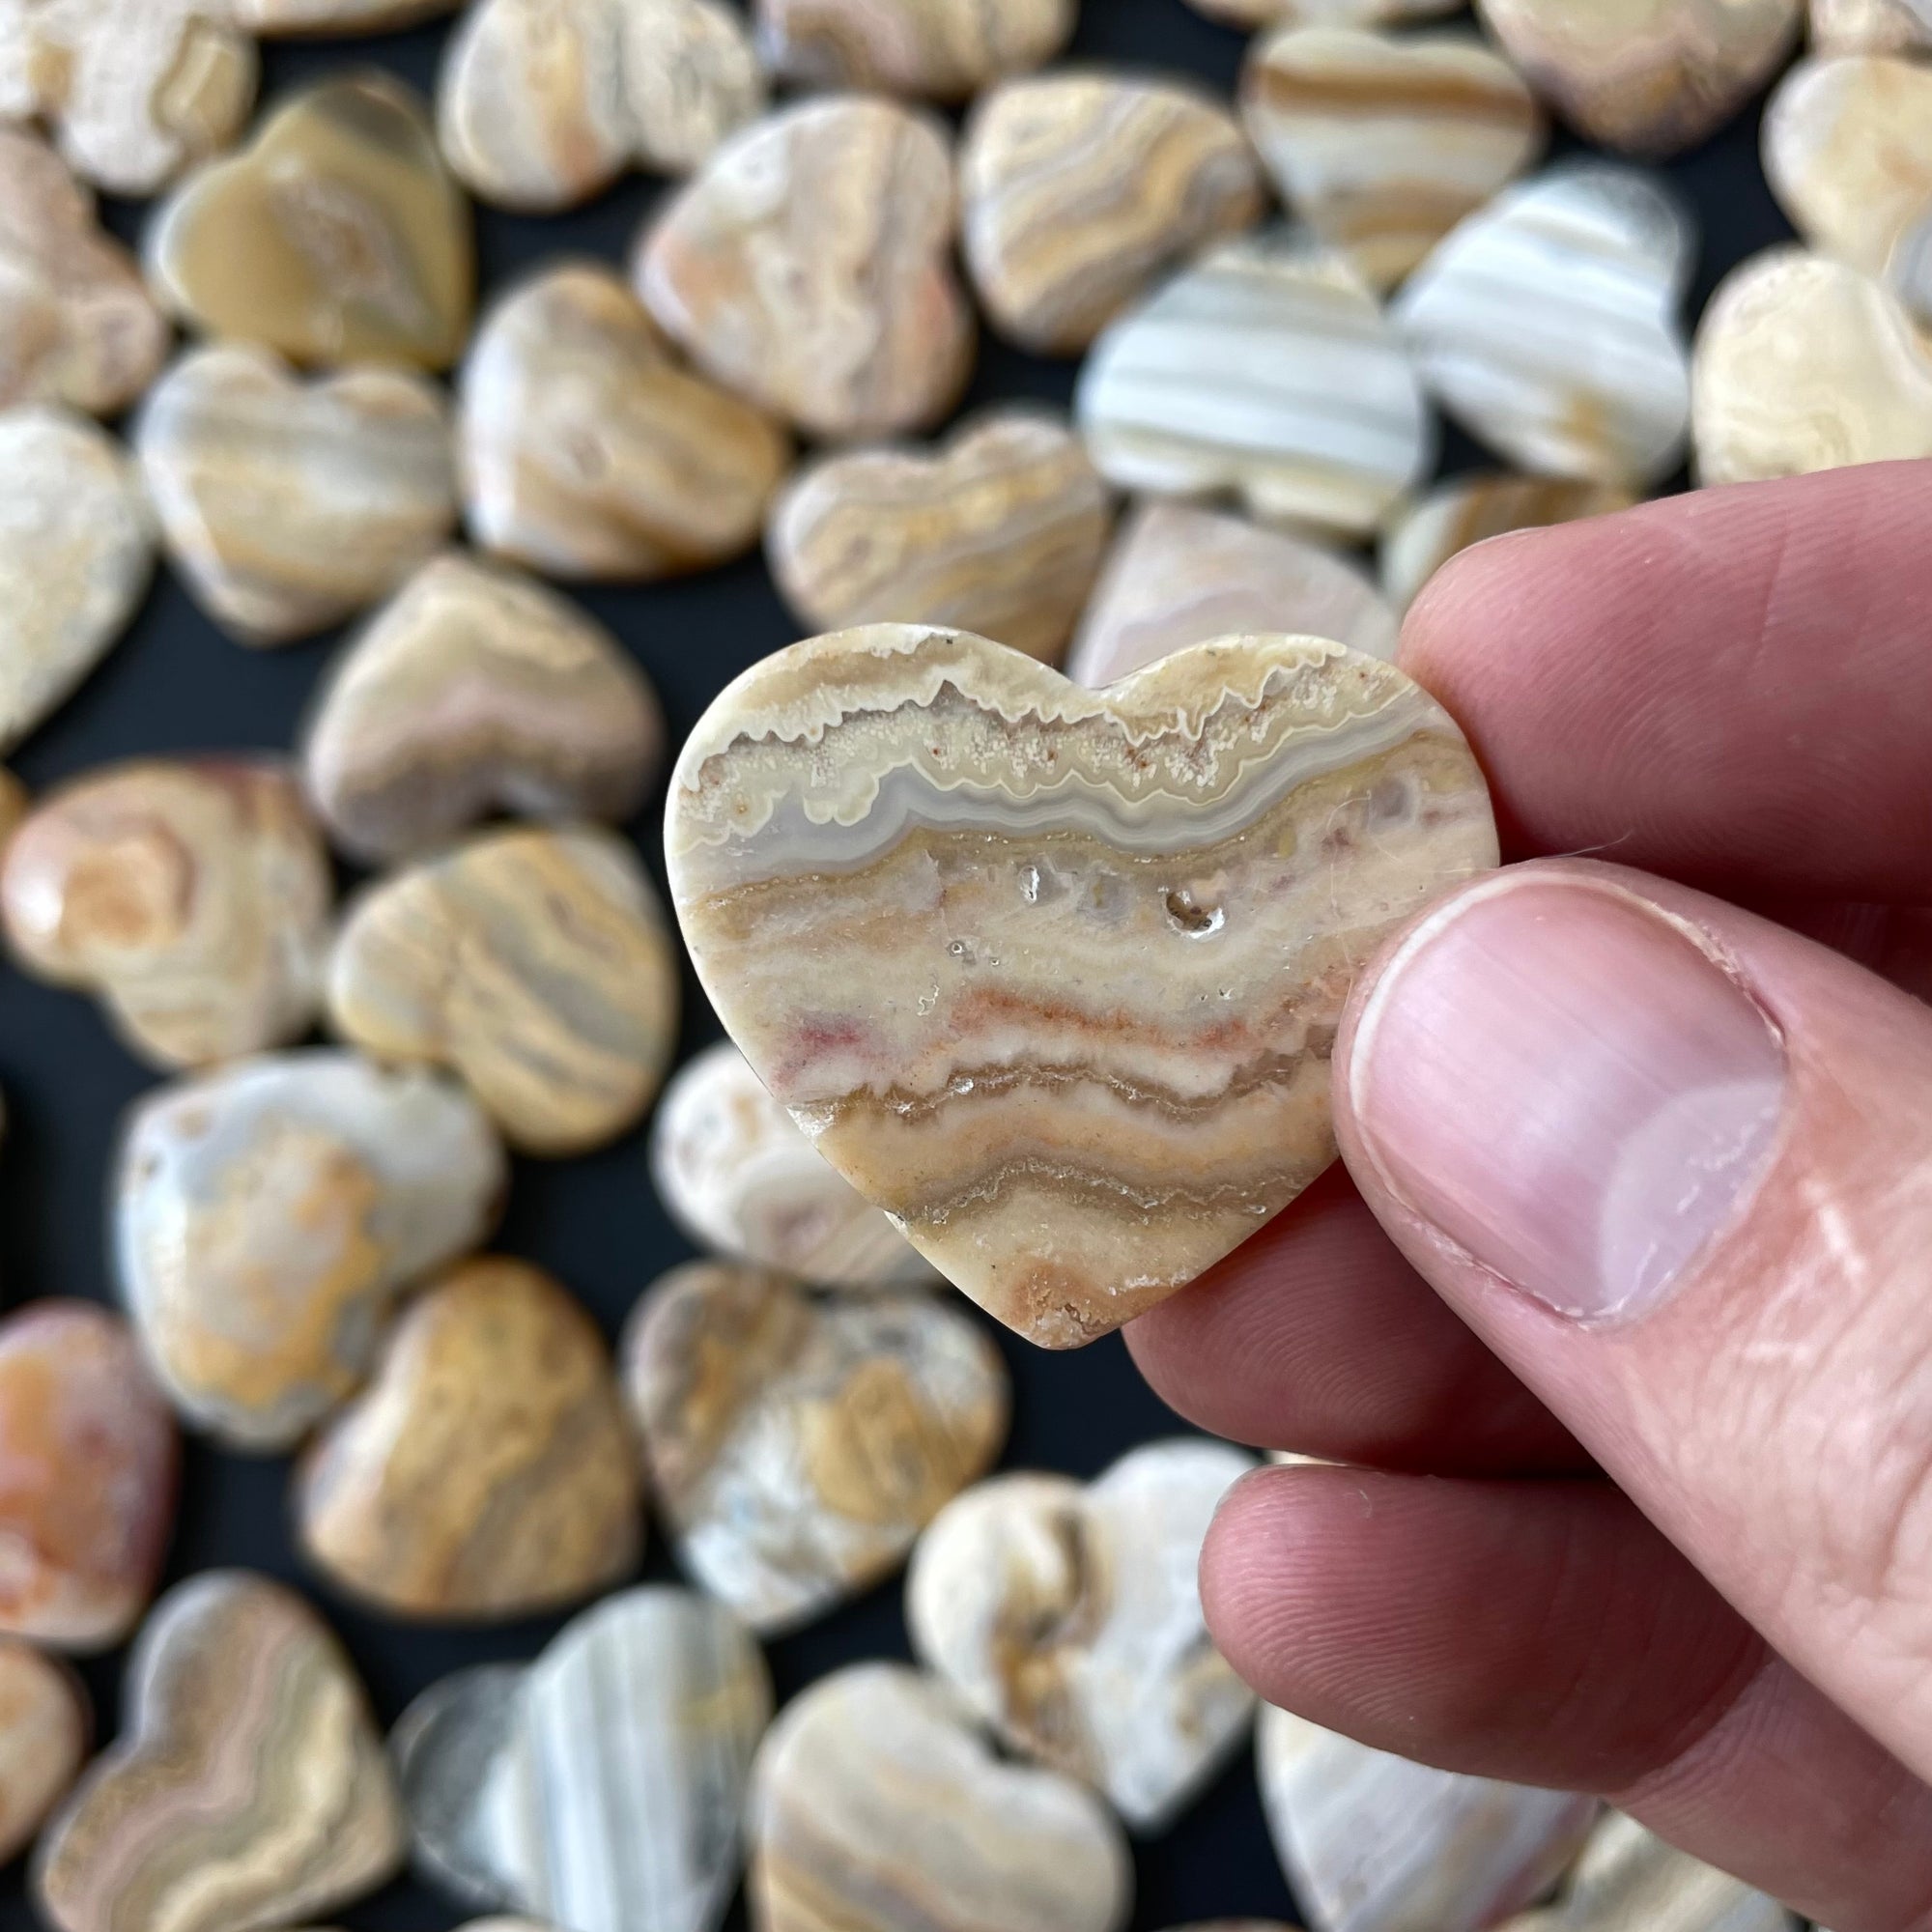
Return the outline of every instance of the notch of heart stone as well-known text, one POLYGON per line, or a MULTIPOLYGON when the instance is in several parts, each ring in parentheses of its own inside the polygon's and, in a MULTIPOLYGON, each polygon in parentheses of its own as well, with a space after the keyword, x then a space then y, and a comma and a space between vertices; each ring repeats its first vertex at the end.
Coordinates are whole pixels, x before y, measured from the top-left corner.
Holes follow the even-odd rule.
POLYGON ((1049 1347, 1079 1347, 1179 1291, 1294 1199, 1334 1158, 1327 1060, 1356 963, 1439 892, 1497 863, 1495 829, 1482 777, 1454 721, 1399 670, 1320 639, 1254 636, 1197 646, 1094 694, 1021 655, 968 634, 884 625, 820 638, 774 655, 727 687, 688 741, 671 784, 666 841, 674 904, 701 981, 753 1066, 825 1155, 956 1285, 1017 1331, 1049 1347))

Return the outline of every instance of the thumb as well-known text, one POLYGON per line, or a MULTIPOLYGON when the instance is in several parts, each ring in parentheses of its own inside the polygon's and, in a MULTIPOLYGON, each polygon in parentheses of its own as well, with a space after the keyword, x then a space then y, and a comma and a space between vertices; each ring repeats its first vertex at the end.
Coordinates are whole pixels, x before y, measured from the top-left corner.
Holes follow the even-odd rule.
POLYGON ((1517 867, 1469 886, 1411 928, 1358 988, 1338 1050, 1337 1113, 1344 1151, 1361 1190, 1412 1264, 1596 1456, 1637 1504, 1776 1649, 1921 1777, 1932 1776, 1932 1010, 1813 942, 1700 895, 1617 868, 1568 860, 1517 867))

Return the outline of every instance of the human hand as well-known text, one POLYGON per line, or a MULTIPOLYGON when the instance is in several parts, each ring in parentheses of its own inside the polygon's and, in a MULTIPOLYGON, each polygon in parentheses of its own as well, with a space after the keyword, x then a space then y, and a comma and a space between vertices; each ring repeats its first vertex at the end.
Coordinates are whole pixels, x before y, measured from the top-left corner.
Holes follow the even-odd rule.
POLYGON ((1499 540, 1454 561, 1411 612, 1402 661, 1464 724, 1492 779, 1512 868, 1461 889, 1388 948, 1357 986, 1335 1056, 1336 1116, 1347 1164, 1207 1278, 1129 1329, 1142 1370, 1176 1408, 1218 1434, 1367 1466, 1264 1470, 1230 1494, 1203 1555, 1203 1590, 1219 1645, 1265 1697, 1370 1744, 1456 1770, 1602 1794, 1674 1842, 1845 1932, 1932 1929, 1932 464, 1898 464, 1688 497, 1602 521, 1499 540))

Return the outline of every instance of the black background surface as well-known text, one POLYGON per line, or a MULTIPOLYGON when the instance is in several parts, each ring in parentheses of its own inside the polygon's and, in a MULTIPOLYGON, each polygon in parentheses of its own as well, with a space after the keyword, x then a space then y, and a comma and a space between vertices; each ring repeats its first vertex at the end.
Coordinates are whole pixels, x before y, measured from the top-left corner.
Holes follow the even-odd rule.
MULTIPOLYGON (((105 1180, 121 1110, 156 1080, 114 1043, 91 1002, 40 987, 0 965, 0 1075, 12 1120, 0 1169, 0 1289, 9 1307, 44 1294, 114 1299, 103 1236, 105 1180)), ((135 626, 75 698, 14 756, 13 766, 35 791, 95 765, 139 753, 289 748, 334 637, 270 653, 243 649, 218 634, 165 570, 135 626)), ((168 1580, 216 1566, 246 1565, 298 1584, 319 1601, 355 1658, 384 1725, 429 1682, 466 1663, 532 1657, 564 1619, 475 1633, 413 1630, 366 1614, 302 1569, 286 1527, 287 1463, 244 1460, 190 1444, 168 1580)), ((519 1161, 498 1248, 541 1262, 582 1297, 612 1335, 643 1289, 690 1251, 652 1196, 639 1134, 592 1157, 562 1164, 519 1161)), ((649 669, 665 700, 674 743, 730 676, 799 635, 757 558, 670 586, 576 591, 649 669)), ((1170 1833, 1138 1847, 1137 1932, 1225 1915, 1293 1917, 1244 1755, 1170 1833)), ((1117 1336, 1075 1355, 1044 1354, 1002 1334, 1015 1384, 1015 1422, 1006 1463, 1094 1475, 1130 1446, 1179 1426, 1138 1378, 1117 1336)), ((1665 170, 1701 219, 1704 244, 1687 321, 1729 267, 1790 234, 1760 176, 1755 105, 1717 141, 1665 170)), ((1072 58, 1188 71, 1227 94, 1235 84, 1244 40, 1171 0, 1085 0, 1072 58)), ((484 291, 564 251, 620 261, 663 185, 634 177, 582 213, 535 220, 478 210, 484 291)), ((906 1654, 896 1579, 822 1622, 768 1647, 781 1701, 823 1672, 857 1659, 906 1654)), ((264 99, 352 65, 377 62, 430 90, 446 26, 364 41, 271 44, 265 48, 264 99)), ((1075 365, 1033 359, 986 339, 968 407, 1022 396, 1067 402, 1075 365)), ((408 1882, 332 1918, 367 1932, 439 1932, 469 1916, 408 1882)), ((0 1875, 0 1932, 35 1925, 18 1865, 0 1875)), ((120 1655, 85 1667, 106 1731, 117 1721, 120 1655)), ((717 1037, 717 1024, 687 977, 686 1054, 717 1037)), ((656 803, 632 829, 660 875, 656 803)), ((125 239, 137 240, 146 210, 117 205, 108 217, 125 239)), ((1452 432, 1446 467, 1472 468, 1479 453, 1452 432)), ((675 1575, 661 1543, 646 1565, 651 1578, 675 1575)))

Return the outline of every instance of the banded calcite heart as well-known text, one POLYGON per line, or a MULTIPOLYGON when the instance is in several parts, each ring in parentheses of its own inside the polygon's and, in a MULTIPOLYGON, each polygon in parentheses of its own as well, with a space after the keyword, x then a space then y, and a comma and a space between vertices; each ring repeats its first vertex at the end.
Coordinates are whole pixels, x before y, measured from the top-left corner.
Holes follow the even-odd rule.
POLYGON ((998 1476, 949 1503, 921 1538, 907 1583, 907 1621, 916 1652, 1012 1747, 1099 1788, 1131 1826, 1154 1833, 1170 1823, 1245 1739, 1255 1697, 1215 1650, 1205 1623, 1197 1577, 1200 1552, 1216 1509, 1232 1484, 1257 1465, 1251 1455, 1221 1442, 1179 1439, 1149 1444, 1129 1453, 1088 1489, 1068 1477, 1022 1473, 998 1476))
POLYGON ((142 1632, 128 1671, 124 1735, 90 1770, 41 1845, 34 1875, 40 1907, 59 1932, 246 1932, 297 1922, 377 1889, 400 1865, 404 1849, 401 1814, 386 1761, 354 1668, 329 1631, 301 1598, 264 1577, 242 1572, 212 1572, 178 1586, 156 1607, 142 1632))
POLYGON ((461 1669, 434 1683, 409 1705, 389 1734, 388 1748, 409 1824, 412 1866, 429 1882, 466 1904, 483 1908, 501 1907, 515 1895, 515 1875, 501 1865, 499 1842, 483 1804, 497 1763, 520 1719, 527 1668, 519 1664, 483 1664, 461 1669))
POLYGON ((17 1639, 0 1638, 0 1862, 9 1861, 24 1848, 80 1772, 87 1750, 92 1726, 90 1708, 80 1679, 68 1667, 17 1639))
POLYGON ((1037 68, 1060 52, 1073 32, 1078 0, 757 0, 758 38, 767 61, 781 78, 798 85, 885 91, 953 100, 971 95, 1000 75, 1037 68))
POLYGON ((967 634, 881 625, 811 640, 773 656, 726 688, 688 742, 672 781, 666 835, 673 898, 700 978, 753 1065, 828 1157, 955 1283, 1009 1325, 1049 1347, 1076 1347, 1166 1298, 1264 1223, 1333 1158, 1327 1060, 1350 979, 1380 939, 1445 887, 1496 863, 1496 838, 1483 780, 1456 725, 1434 700, 1391 668, 1319 639, 1255 637, 1196 647, 1093 695, 1020 655, 967 634))
POLYGON ((1811 43, 1820 54, 1932 52, 1932 5, 1926 0, 1810 0, 1811 43))

